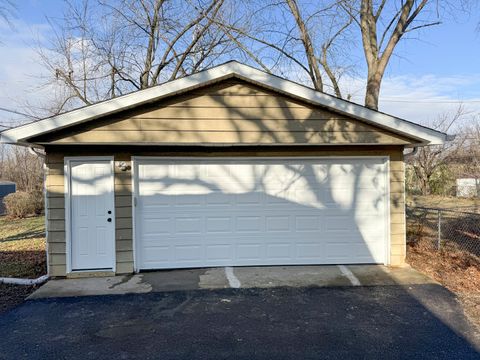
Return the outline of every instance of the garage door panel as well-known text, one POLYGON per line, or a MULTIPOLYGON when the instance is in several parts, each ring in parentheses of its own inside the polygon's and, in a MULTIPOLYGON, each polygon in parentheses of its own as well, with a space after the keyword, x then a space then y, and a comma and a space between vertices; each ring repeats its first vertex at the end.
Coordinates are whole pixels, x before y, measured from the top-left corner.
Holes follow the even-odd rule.
POLYGON ((291 192, 289 193, 285 191, 276 190, 272 190, 272 195, 266 197, 265 205, 270 207, 277 208, 280 206, 282 207, 286 207, 290 206, 291 201, 288 200, 290 199, 294 199, 295 197, 294 193, 291 192))
POLYGON ((256 242, 254 242, 250 241, 243 243, 237 243, 235 247, 235 256, 236 260, 240 260, 242 264, 246 264, 250 261, 258 261, 262 260, 263 256, 264 248, 263 250, 263 245, 256 242))
POLYGON ((327 259, 332 260, 340 261, 340 263, 343 263, 348 261, 350 257, 349 254, 350 246, 351 245, 347 243, 331 242, 332 243, 327 243, 325 247, 325 251, 327 259))
POLYGON ((202 217, 198 216, 191 216, 187 217, 178 217, 174 219, 175 232, 179 234, 201 234, 203 229, 203 224, 202 217))
POLYGON ((175 246, 174 251, 175 256, 174 257, 176 262, 182 262, 197 263, 201 264, 204 260, 204 256, 201 255, 205 250, 201 243, 194 245, 179 245, 175 246))
POLYGON ((206 245, 205 250, 206 248, 206 260, 215 262, 216 261, 222 261, 231 262, 233 259, 233 255, 234 249, 233 245, 211 244, 213 245, 206 245))
POLYGON ((137 262, 140 269, 237 265, 270 265, 384 262, 387 231, 387 168, 384 159, 371 158, 367 159, 263 159, 147 160, 136 164, 138 177, 136 187, 137 196, 136 223, 137 262))
POLYGON ((326 197, 322 205, 330 209, 355 210, 357 213, 361 211, 365 208, 365 210, 372 211, 372 210, 383 211, 382 205, 383 207, 385 204, 384 199, 386 195, 385 191, 381 193, 374 191, 356 190, 361 192, 356 195, 352 194, 352 189, 348 190, 336 190, 331 192, 330 196, 326 197))
POLYGON ((157 208, 162 208, 169 207, 173 205, 174 198, 171 196, 162 195, 148 192, 145 192, 139 196, 139 206, 141 206, 143 210, 153 209, 157 208))
POLYGON ((294 248, 292 244, 288 243, 270 243, 266 245, 266 254, 267 258, 271 259, 282 260, 290 261, 295 258, 294 248))
MULTIPOLYGON (((327 215, 323 218, 324 230, 327 233, 336 233, 341 232, 346 233, 350 233, 353 231, 358 231, 358 225, 355 220, 352 219, 352 215, 350 214, 341 213, 337 215, 327 215)), ((342 238, 345 238, 346 235, 342 235, 342 238)))
POLYGON ((292 228, 289 216, 279 215, 275 216, 271 215, 272 216, 266 216, 266 231, 269 232, 291 232, 292 228))
POLYGON ((302 243, 296 243, 296 258, 299 263, 305 262, 310 263, 317 263, 321 264, 325 261, 324 257, 325 257, 325 243, 319 243, 315 238, 315 241, 302 243))
POLYGON ((205 196, 191 195, 176 195, 178 196, 174 196, 174 206, 185 208, 183 207, 192 207, 196 208, 201 207, 205 205, 205 196))
POLYGON ((143 256, 143 261, 145 265, 152 264, 166 264, 171 263, 172 259, 170 255, 172 254, 172 249, 168 246, 157 246, 155 247, 146 247, 143 256))
POLYGON ((368 244, 352 244, 353 248, 356 254, 357 259, 358 258, 371 259, 376 255, 378 255, 375 250, 374 246, 368 246, 368 244))
POLYGON ((370 200, 356 201, 355 206, 354 206, 356 214, 364 214, 373 215, 377 214, 381 215, 383 212, 387 203, 385 198, 386 194, 381 197, 372 197, 370 200))
POLYGON ((238 194, 235 197, 236 203, 237 205, 242 206, 263 206, 264 202, 264 193, 260 192, 250 192, 246 193, 238 194))
POLYGON ((158 216, 158 217, 155 216, 150 218, 143 218, 140 222, 143 235, 149 235, 156 236, 168 234, 172 233, 174 230, 172 219, 168 216, 167 218, 158 216))
POLYGON ((295 228, 294 228, 296 232, 316 232, 319 230, 320 226, 320 220, 319 216, 309 215, 296 215, 295 218, 295 228))
POLYGON ((233 218, 230 216, 207 216, 206 219, 206 231, 209 233, 227 233, 227 234, 231 232, 233 227, 233 218))
POLYGON ((240 233, 243 232, 250 232, 248 233, 255 232, 263 232, 264 230, 264 226, 263 217, 261 216, 238 216, 236 217, 235 226, 235 231, 240 233))

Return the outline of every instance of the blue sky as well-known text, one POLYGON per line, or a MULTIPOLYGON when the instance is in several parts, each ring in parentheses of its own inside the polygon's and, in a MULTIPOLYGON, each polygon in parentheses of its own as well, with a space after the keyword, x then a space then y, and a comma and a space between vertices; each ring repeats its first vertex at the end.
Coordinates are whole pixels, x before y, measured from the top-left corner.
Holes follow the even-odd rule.
POLYGON ((447 20, 442 24, 437 26, 433 26, 420 32, 422 40, 409 39, 399 45, 399 51, 405 59, 396 59, 392 65, 392 71, 400 75, 405 74, 416 74, 421 75, 430 73, 434 73, 440 75, 451 75, 466 74, 480 72, 480 67, 478 60, 480 53, 480 37, 476 30, 477 23, 480 19, 472 15, 467 16, 462 21, 453 19, 447 20))
POLYGON ((17 5, 18 12, 17 17, 27 23, 43 23, 46 17, 50 17, 61 16, 64 6, 64 2, 60 0, 25 0, 21 1, 18 1, 16 7, 17 5))
MULTIPOLYGON (((416 35, 417 39, 409 39, 401 43, 397 49, 400 56, 395 56, 390 63, 382 88, 380 110, 418 122, 429 123, 442 112, 452 111, 458 106, 457 101, 465 101, 465 107, 473 114, 480 114, 480 32, 477 32, 477 24, 480 20, 480 11, 478 16, 468 15, 446 20, 443 24, 425 29, 416 35)), ((0 47, 0 78, 0 106, 18 109, 26 102, 32 102, 32 97, 40 97, 49 91, 33 86, 36 90, 32 92, 32 85, 39 84, 39 75, 43 72, 31 47, 35 38, 48 31, 47 17, 61 17, 64 4, 61 0, 23 0, 18 2, 18 15, 14 22, 15 28, 0 27, 0 39, 3 43, 0 47)), ((363 102, 361 79, 347 79, 347 88, 351 86, 354 101, 363 102)), ((5 118, 6 113, 0 113, 0 118, 5 118)))

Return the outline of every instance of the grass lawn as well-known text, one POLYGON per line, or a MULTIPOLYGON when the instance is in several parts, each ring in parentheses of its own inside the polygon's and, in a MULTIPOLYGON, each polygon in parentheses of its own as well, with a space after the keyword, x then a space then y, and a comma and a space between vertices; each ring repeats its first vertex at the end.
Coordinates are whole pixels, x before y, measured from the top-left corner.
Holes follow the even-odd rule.
POLYGON ((15 220, 8 219, 5 217, 0 217, 0 277, 8 277, 35 278, 40 276, 46 274, 45 233, 44 216, 15 220))
MULTIPOLYGON (((36 278, 46 273, 45 234, 44 216, 15 220, 8 219, 5 217, 0 217, 0 277, 36 278)), ((0 313, 9 309, 19 304, 31 293, 35 290, 36 286, 31 286, 0 284, 0 313)))

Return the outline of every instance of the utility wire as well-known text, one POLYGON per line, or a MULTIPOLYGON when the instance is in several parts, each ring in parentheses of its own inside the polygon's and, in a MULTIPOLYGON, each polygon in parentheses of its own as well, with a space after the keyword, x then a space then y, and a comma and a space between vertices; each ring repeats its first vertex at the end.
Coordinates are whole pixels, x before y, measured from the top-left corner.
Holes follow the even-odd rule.
POLYGON ((418 100, 398 99, 384 99, 380 98, 380 102, 391 102, 412 103, 423 103, 427 104, 431 103, 448 104, 446 103, 457 104, 458 104, 480 103, 480 100, 467 100, 463 101, 459 100, 458 101, 452 100, 444 100, 446 101, 440 100, 418 100))
POLYGON ((1 107, 0 106, 0 111, 3 111, 16 114, 19 115, 26 116, 31 118, 35 118, 34 116, 24 113, 18 111, 5 108, 1 107))
MULTIPOLYGON (((2 111, 15 114, 18 115, 24 116, 38 120, 39 119, 31 115, 14 110, 8 109, 9 108, 0 107, 0 111, 2 111)), ((1 124, 0 123, 0 127, 6 129, 12 129, 13 127, 14 126, 9 126, 1 124)))

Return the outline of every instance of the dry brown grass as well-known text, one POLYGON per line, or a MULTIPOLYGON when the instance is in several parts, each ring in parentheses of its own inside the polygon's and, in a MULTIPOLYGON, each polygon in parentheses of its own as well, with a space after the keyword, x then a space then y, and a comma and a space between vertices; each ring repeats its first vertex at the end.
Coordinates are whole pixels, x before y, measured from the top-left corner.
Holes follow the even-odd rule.
POLYGON ((469 318, 477 327, 480 331, 480 259, 477 257, 465 251, 459 250, 452 247, 445 248, 439 251, 432 249, 430 243, 421 241, 413 244, 409 244, 407 248, 407 262, 416 269, 428 275, 456 294, 463 306, 466 314, 469 318))

